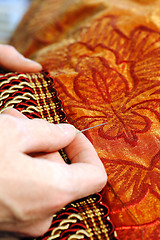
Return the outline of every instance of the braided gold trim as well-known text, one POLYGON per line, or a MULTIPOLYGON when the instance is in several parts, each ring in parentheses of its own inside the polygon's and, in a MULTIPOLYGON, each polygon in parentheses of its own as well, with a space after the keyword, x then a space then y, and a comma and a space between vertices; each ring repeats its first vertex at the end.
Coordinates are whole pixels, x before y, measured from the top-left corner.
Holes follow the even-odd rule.
POLYGON ((67 239, 69 240, 73 240, 80 239, 84 239, 85 235, 86 237, 90 237, 89 233, 88 233, 84 230, 79 230, 75 233, 77 234, 74 234, 67 239))
MULTIPOLYGON (((59 225, 59 226, 52 230, 51 235, 51 236, 47 238, 47 240, 51 240, 56 239, 60 237, 62 231, 69 229, 70 225, 71 224, 76 223, 80 220, 81 221, 84 219, 80 216, 82 215, 76 214, 75 213, 70 215, 69 215, 67 219, 62 220, 59 225)), ((78 230, 76 234, 74 234, 68 238, 71 239, 82 239, 82 235, 84 239, 84 235, 85 236, 89 237, 89 233, 85 230, 78 230), (79 238, 75 238, 76 235, 79 238), (70 238, 73 236, 74 236, 74 238, 70 238)))
POLYGON ((36 87, 33 81, 32 80, 33 77, 37 82, 39 85, 39 83, 35 74, 32 74, 32 77, 30 74, 26 74, 28 78, 30 81, 32 87, 35 93, 35 97, 37 102, 39 111, 43 119, 48 120, 44 117, 43 113, 43 109, 41 105, 40 106, 39 96, 36 90, 36 87))
MULTIPOLYGON (((32 85, 28 82, 24 80, 26 79, 21 79, 21 82, 18 84, 13 85, 8 88, 0 93, 0 107, 4 106, 3 107, 0 111, 1 114, 5 109, 12 108, 17 104, 23 102, 23 100, 36 100, 35 96, 29 92, 26 92, 22 95, 16 96, 10 100, 6 100, 11 96, 15 93, 27 86, 27 87, 32 88, 32 85), (6 101, 5 106, 4 103, 5 99, 6 101)), ((8 74, 1 75, 0 78, 0 87, 2 87, 8 84, 13 80, 18 80, 23 77, 24 78, 26 78, 27 74, 22 74, 11 76, 11 73, 6 73, 8 74), (7 77, 9 78, 4 80, 3 79, 7 77)), ((21 111, 24 113, 28 113, 39 112, 38 108, 35 106, 30 106, 23 110, 21 111)))

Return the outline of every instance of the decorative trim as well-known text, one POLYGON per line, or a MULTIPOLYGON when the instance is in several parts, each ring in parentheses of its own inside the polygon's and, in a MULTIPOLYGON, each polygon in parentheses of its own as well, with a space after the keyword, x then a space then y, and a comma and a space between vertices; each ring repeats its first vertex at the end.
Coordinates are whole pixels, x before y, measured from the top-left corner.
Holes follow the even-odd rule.
POLYGON ((1 113, 6 109, 11 108, 15 108, 20 111, 28 117, 32 118, 39 117, 40 117, 39 110, 37 104, 37 103, 34 92, 32 89, 32 85, 30 83, 29 79, 28 79, 26 74, 18 73, 3 73, 5 74, 0 73, 0 113, 1 113))

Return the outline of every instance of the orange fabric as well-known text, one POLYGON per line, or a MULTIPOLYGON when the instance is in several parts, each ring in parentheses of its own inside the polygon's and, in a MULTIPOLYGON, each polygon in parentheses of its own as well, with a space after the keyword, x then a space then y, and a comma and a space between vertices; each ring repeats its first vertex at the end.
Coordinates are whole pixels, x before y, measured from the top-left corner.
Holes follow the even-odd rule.
POLYGON ((51 75, 55 77, 55 86, 64 104, 64 109, 68 117, 68 121, 76 126, 80 130, 100 123, 107 122, 104 126, 86 132, 86 136, 91 140, 105 166, 108 176, 108 184, 103 192, 103 202, 110 206, 111 212, 110 216, 115 226, 119 239, 136 239, 155 240, 160 238, 160 226, 159 222, 160 204, 160 98, 160 23, 159 19, 160 9, 160 0, 150 1, 144 0, 138 1, 124 0, 120 1, 112 0, 86 0, 62 1, 47 0, 40 5, 40 1, 34 1, 32 7, 17 30, 11 41, 23 54, 30 56, 34 55, 34 59, 41 62, 45 68, 49 70, 51 75), (37 16, 32 19, 35 11, 37 16), (20 30, 25 27, 25 33, 20 30), (38 25, 41 21, 43 25, 38 25))

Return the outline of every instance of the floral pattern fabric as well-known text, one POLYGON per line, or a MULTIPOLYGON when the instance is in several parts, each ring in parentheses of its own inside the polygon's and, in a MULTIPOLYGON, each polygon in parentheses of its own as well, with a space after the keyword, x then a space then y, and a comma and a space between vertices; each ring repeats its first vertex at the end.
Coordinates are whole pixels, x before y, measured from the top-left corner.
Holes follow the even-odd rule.
MULTIPOLYGON (((103 192, 103 202, 107 204, 111 209, 110 216, 115 226, 119 239, 136 239, 155 240, 160 238, 160 225, 159 221, 160 203, 160 90, 160 29, 154 24, 149 24, 150 16, 138 16, 142 13, 138 9, 138 5, 133 4, 128 0, 128 9, 124 11, 125 7, 124 0, 121 7, 117 5, 117 7, 113 6, 90 18, 71 32, 68 32, 68 36, 64 40, 59 43, 48 46, 35 54, 35 59, 41 62, 45 68, 49 70, 51 74, 55 79, 55 86, 59 96, 62 100, 64 109, 67 115, 68 121, 73 124, 80 130, 103 123, 107 124, 90 130, 85 133, 96 149, 105 167, 108 174, 108 183, 103 192), (136 14, 133 9, 137 6, 136 14)), ((110 5, 109 1, 100 1, 106 4, 110 5)), ((146 1, 146 5, 151 4, 150 1, 146 1)), ((93 1, 87 1, 86 5, 93 1)), ((152 4, 152 9, 154 9, 154 4, 152 4)), ((74 5, 72 11, 74 12, 74 5)))

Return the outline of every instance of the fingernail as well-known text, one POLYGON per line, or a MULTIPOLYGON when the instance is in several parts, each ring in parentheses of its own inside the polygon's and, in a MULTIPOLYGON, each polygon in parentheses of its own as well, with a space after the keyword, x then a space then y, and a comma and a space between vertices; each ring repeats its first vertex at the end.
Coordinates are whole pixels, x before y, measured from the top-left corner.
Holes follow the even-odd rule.
POLYGON ((56 125, 62 130, 64 134, 67 134, 71 132, 69 131, 73 131, 76 132, 76 130, 74 126, 70 124, 65 123, 61 123, 56 125))
POLYGON ((24 58, 26 62, 31 63, 35 65, 37 65, 37 67, 41 67, 42 68, 41 64, 40 64, 37 62, 33 60, 26 58, 24 58))

